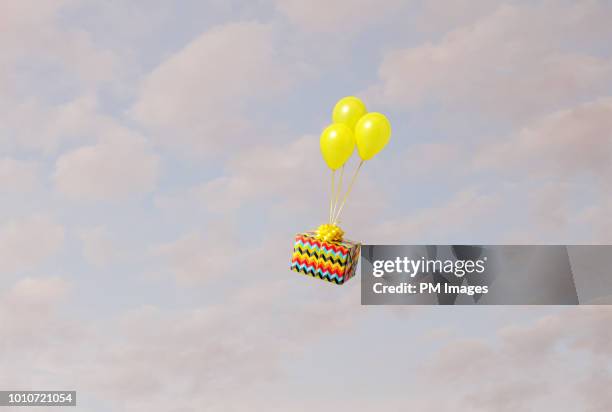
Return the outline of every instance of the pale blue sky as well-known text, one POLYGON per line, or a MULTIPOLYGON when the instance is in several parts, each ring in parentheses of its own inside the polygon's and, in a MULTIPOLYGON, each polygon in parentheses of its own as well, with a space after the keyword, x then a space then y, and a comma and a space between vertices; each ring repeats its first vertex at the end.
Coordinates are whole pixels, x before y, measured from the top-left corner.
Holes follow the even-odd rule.
POLYGON ((387 113, 394 130, 389 146, 364 167, 341 223, 348 237, 367 243, 610 243, 612 230, 612 90, 611 5, 605 1, 496 2, 455 0, 325 1, 279 0, 193 2, 64 0, 10 1, 0 4, 0 354, 0 389, 77 389, 82 411, 412 410, 429 411, 451 406, 458 411, 519 410, 610 411, 612 399, 604 393, 610 382, 609 311, 550 308, 383 308, 359 306, 359 278, 339 288, 288 271, 293 234, 316 227, 327 215, 329 175, 318 152, 318 134, 328 124, 335 100, 352 93, 363 98, 369 110, 387 113))

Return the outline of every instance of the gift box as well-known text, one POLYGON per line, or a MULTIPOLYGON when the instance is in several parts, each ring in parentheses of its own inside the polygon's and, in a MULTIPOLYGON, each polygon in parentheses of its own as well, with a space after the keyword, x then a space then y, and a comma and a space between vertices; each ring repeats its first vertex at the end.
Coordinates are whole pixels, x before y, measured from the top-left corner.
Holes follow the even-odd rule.
POLYGON ((291 264, 291 270, 340 285, 344 283, 355 275, 361 244, 347 240, 327 240, 323 239, 314 232, 296 234, 291 264))

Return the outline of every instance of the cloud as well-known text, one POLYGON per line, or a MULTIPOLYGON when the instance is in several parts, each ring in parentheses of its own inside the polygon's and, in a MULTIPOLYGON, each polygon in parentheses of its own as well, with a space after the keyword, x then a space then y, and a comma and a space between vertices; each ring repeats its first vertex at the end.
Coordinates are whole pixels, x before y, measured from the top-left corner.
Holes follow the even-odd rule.
POLYGON ((389 52, 384 58, 379 68, 379 83, 369 90, 374 98, 389 104, 413 107, 432 102, 464 112, 474 111, 503 119, 513 120, 528 117, 599 95, 612 81, 612 62, 609 58, 589 53, 596 45, 604 46, 601 40, 610 36, 609 26, 605 22, 605 16, 612 16, 612 10, 606 2, 595 1, 581 4, 552 3, 521 5, 501 5, 491 14, 447 34, 438 42, 389 52))
POLYGON ((328 191, 328 187, 320 184, 329 180, 325 175, 325 167, 320 155, 317 137, 309 135, 281 145, 260 145, 240 151, 227 161, 223 175, 199 184, 178 193, 157 196, 156 205, 162 209, 176 209, 191 204, 203 206, 210 212, 223 214, 236 211, 247 204, 263 201, 274 203, 287 203, 296 208, 305 208, 328 191), (309 196, 303 197, 303 187, 309 187, 309 196))
MULTIPOLYGON (((40 385, 68 385, 94 399, 103 399, 115 408, 137 411, 180 410, 243 410, 262 409, 279 410, 291 404, 291 395, 281 397, 272 402, 261 394, 282 393, 297 382, 286 373, 284 362, 295 359, 303 351, 321 344, 320 337, 348 330, 366 313, 359 305, 359 288, 354 283, 338 289, 303 278, 312 287, 304 288, 295 277, 261 283, 254 287, 241 287, 221 303, 188 309, 168 310, 151 306, 135 308, 91 329, 86 326, 91 320, 78 321, 58 311, 68 298, 69 284, 57 278, 23 280, 0 296, 0 320, 1 331, 11 352, 0 356, 7 370, 16 371, 0 377, 1 384, 32 383, 40 385), (43 320, 41 334, 28 327, 30 319, 43 320), (235 402, 231 395, 241 386, 241 400, 235 402), (281 310, 291 304, 292 311, 281 310)), ((363 405, 385 405, 401 411, 402 399, 408 398, 423 411, 434 411, 445 405, 461 411, 511 410, 554 405, 558 411, 576 410, 577 404, 587 410, 601 412, 610 409, 610 399, 605 389, 611 372, 604 366, 610 355, 608 326, 612 312, 602 306, 573 308, 513 324, 504 323, 493 338, 469 338, 446 336, 441 348, 422 353, 416 363, 419 380, 402 385, 402 395, 394 396, 380 386, 380 400, 356 395, 363 405), (431 397, 431 387, 450 386, 454 389, 442 398, 431 397)), ((325 397, 325 402, 315 398, 306 403, 321 410, 333 410, 349 401, 339 396, 325 397)), ((414 359, 391 355, 395 369, 403 367, 402 359, 414 366, 414 359)), ((380 354, 373 352, 365 359, 381 361, 380 354)), ((346 367, 344 361, 327 367, 346 367)))
MULTIPOLYGON (((467 230, 473 231, 485 224, 494 213, 496 207, 500 201, 497 195, 481 193, 472 187, 458 192, 446 203, 436 207, 425 208, 396 219, 389 219, 372 228, 369 237, 369 242, 376 243, 393 244, 393 242, 408 244, 412 242, 421 243, 441 242, 446 243, 454 236, 467 230)), ((461 241, 466 241, 465 234, 461 241)))
POLYGON ((71 295, 74 286, 61 277, 26 277, 0 292, 0 343, 3 349, 0 353, 0 362, 5 372, 0 377, 0 386, 16 388, 45 387, 51 390, 62 390, 66 387, 75 388, 78 378, 67 370, 74 367, 73 359, 81 354, 87 346, 84 342, 88 332, 84 325, 62 312, 71 295))
MULTIPOLYGON (((308 135, 281 145, 259 145, 239 152, 228 160, 222 176, 196 185, 187 190, 156 196, 157 208, 175 213, 195 207, 203 207, 217 215, 232 215, 249 206, 266 205, 266 233, 292 235, 292 231, 311 230, 328 219, 329 203, 331 187, 331 174, 321 158, 318 137, 308 135), (293 229, 286 224, 292 222, 293 229)), ((371 175, 377 171, 366 164, 357 179, 342 215, 342 222, 359 222, 381 212, 385 207, 386 194, 381 186, 371 175)), ((343 179, 342 193, 346 192, 350 179, 357 167, 357 154, 347 163, 343 179)), ((336 176, 339 181, 339 171, 336 176)))
POLYGON ((212 234, 204 235, 195 232, 183 236, 176 240, 156 246, 152 251, 153 256, 161 259, 165 264, 163 268, 177 278, 179 282, 192 284, 220 277, 228 273, 242 263, 242 253, 235 243, 233 248, 231 243, 212 234))
POLYGON ((210 282, 217 284, 224 280, 230 279, 246 287, 256 280, 252 274, 258 274, 260 282, 274 281, 275 277, 268 274, 283 272, 287 271, 287 263, 290 258, 290 250, 294 228, 282 228, 278 225, 270 225, 261 233, 253 233, 250 228, 239 224, 232 214, 224 214, 208 222, 203 230, 193 230, 181 235, 177 239, 155 245, 150 248, 150 256, 157 268, 153 275, 169 275, 175 278, 179 284, 190 286, 200 285, 210 282))
POLYGON ((512 235, 513 241, 538 243, 543 242, 589 243, 606 241, 609 237, 605 229, 608 225, 608 195, 612 172, 612 98, 606 97, 544 115, 531 121, 515 132, 502 138, 488 139, 475 149, 472 156, 472 173, 483 173, 505 181, 509 179, 515 182, 514 189, 507 196, 507 203, 526 205, 530 215, 530 223, 512 235), (591 195, 585 192, 586 187, 590 187, 591 195))
MULTIPOLYGON (((97 100, 93 95, 83 95, 65 103, 51 106, 44 104, 37 98, 28 99, 19 103, 8 102, 0 119, 0 127, 4 132, 0 138, 0 144, 8 150, 22 149, 28 151, 40 152, 44 154, 55 154, 64 144, 90 141, 105 130, 114 125, 114 120, 99 114, 97 100)), ((1 100, 0 107, 3 107, 1 100)))
MULTIPOLYGON (((57 307, 66 298, 62 287, 18 287, 22 289, 49 290, 45 293, 9 292, 10 298, 0 297, 0 308, 11 307, 12 325, 22 325, 27 314, 45 319, 53 330, 27 343, 62 348, 63 358, 56 349, 47 352, 41 362, 47 373, 35 376, 36 383, 69 382, 89 398, 103 399, 114 407, 133 411, 200 410, 203 406, 208 410, 285 410, 296 401, 291 390, 299 381, 286 374, 284 361, 292 360, 306 349, 321 344, 320 337, 343 330, 351 332, 353 323, 366 313, 358 304, 359 287, 328 288, 325 284, 313 283, 309 293, 300 285, 296 289, 291 282, 277 281, 252 288, 243 288, 221 304, 189 309, 169 310, 151 306, 135 308, 102 325, 93 333, 82 324, 75 324, 58 317, 57 307), (271 401, 261 394, 288 393, 271 401), (240 401, 231 397, 237 387, 241 388, 240 401), (290 296, 293 310, 288 312, 278 308, 286 308, 290 296)), ((560 411, 584 410, 603 412, 611 407, 606 384, 610 381, 610 370, 604 366, 610 355, 608 329, 611 311, 602 306, 573 308, 511 324, 499 322, 502 326, 492 338, 467 338, 449 336, 432 350, 421 353, 418 359, 390 354, 395 370, 416 365, 419 379, 401 383, 401 395, 381 386, 370 386, 379 393, 379 397, 352 395, 357 402, 355 410, 367 410, 367 406, 383 406, 389 410, 401 410, 407 398, 422 411, 434 411, 447 406, 459 411, 520 410, 530 407, 553 407, 560 411), (446 397, 431 397, 432 388, 452 386, 446 397)), ((315 407, 319 410, 334 410, 351 403, 340 392, 331 396, 327 394, 309 400, 299 408, 315 407)), ((15 346, 11 354, 10 367, 21 365, 14 376, 0 378, 1 382, 15 382, 15 377, 31 371, 31 363, 23 361, 36 346, 28 346, 25 351, 15 346)), ((27 331, 11 327, 12 336, 28 337, 27 331)), ((366 356, 366 361, 381 361, 381 354, 373 352, 366 356)), ((343 361, 330 364, 326 368, 347 368, 343 361)), ((528 312, 542 313, 532 307, 528 312)), ((3 333, 8 326, 0 323, 3 333)))
POLYGON ((0 26, 4 28, 0 44, 3 52, 0 58, 0 90, 8 91, 10 95, 20 95, 25 84, 30 81, 34 84, 41 84, 36 75, 38 69, 57 69, 75 76, 78 84, 87 87, 91 87, 114 78, 117 74, 117 58, 111 51, 98 49, 88 33, 77 29, 65 29, 61 23, 61 14, 75 3, 69 0, 52 0, 43 5, 34 0, 11 0, 3 2, 0 6, 0 26), (24 66, 25 62, 36 63, 24 66))
POLYGON ((331 2, 319 0, 313 1, 289 0, 278 0, 275 5, 279 11, 288 17, 290 21, 302 28, 311 31, 332 33, 336 36, 358 32, 368 26, 377 24, 401 8, 403 2, 396 0, 382 2, 374 0, 343 0, 331 2))
POLYGON ((40 152, 47 155, 56 153, 64 144, 91 139, 109 118, 99 114, 96 95, 100 87, 121 78, 117 56, 111 51, 100 48, 93 40, 89 32, 75 28, 70 28, 69 19, 64 16, 74 11, 75 2, 70 0, 62 1, 51 0, 42 5, 38 2, 29 0, 21 1, 8 0, 0 5, 0 24, 2 28, 0 66, 0 151, 27 151, 40 152))
MULTIPOLYGON (((468 339, 462 338, 449 341, 422 364, 417 392, 428 394, 429 385, 453 385, 453 392, 446 400, 460 410, 480 411, 495 410, 505 411, 520 410, 527 408, 542 408, 569 411, 579 409, 595 411, 604 411, 612 407, 605 385, 610 378, 610 370, 601 366, 601 360, 609 359, 610 347, 605 343, 608 338, 605 326, 610 320, 611 310, 601 307, 582 307, 565 310, 523 324, 505 326, 498 330, 496 339, 468 339), (586 384, 594 385, 586 396, 583 390, 586 384), (598 373, 601 379, 596 381, 592 378, 598 373)), ((445 402, 425 396, 428 406, 442 406, 445 402)))
POLYGON ((121 252, 117 245, 117 240, 113 238, 107 229, 101 226, 89 228, 80 230, 79 237, 82 242, 82 252, 87 261, 95 266, 104 266, 112 262, 121 257, 121 252))
POLYGON ((322 336, 348 328, 361 315, 358 287, 333 288, 295 275, 250 287, 242 285, 221 302, 193 308, 172 310, 151 306, 138 306, 107 321, 81 319, 72 312, 60 311, 70 299, 70 285, 58 278, 25 279, 0 296, 0 320, 7 318, 0 326, 6 350, 0 356, 0 360, 8 372, 0 377, 0 383, 10 385, 29 383, 52 388, 64 386, 74 388, 89 399, 102 399, 117 409, 136 411, 199 410, 204 406, 208 410, 225 410, 224 405, 233 405, 232 396, 236 387, 241 387, 242 397, 256 397, 259 389, 282 385, 285 374, 281 363, 309 347, 322 336), (278 310, 288 304, 287 298, 291 300, 292 311, 278 310), (310 284, 310 289, 297 284, 301 279, 310 284), (32 329, 32 323, 43 322, 39 329, 32 329))
POLYGON ((325 181, 325 167, 320 157, 318 137, 312 136, 305 136, 291 142, 281 145, 261 145, 240 152, 227 162, 225 176, 207 182, 194 189, 194 194, 213 211, 221 211, 234 209, 240 207, 246 200, 259 199, 267 199, 271 200, 280 196, 286 199, 293 199, 303 193, 303 187, 311 187, 311 197, 316 198, 318 193, 327 190, 327 186, 322 187, 320 182, 325 181))
POLYGON ((588 412, 606 412, 612 405, 612 396, 609 391, 603 390, 601 389, 612 384, 612 376, 606 369, 604 365, 599 367, 594 367, 588 378, 576 385, 576 389, 582 393, 584 401, 588 406, 588 412))
POLYGON ((429 176, 439 174, 448 175, 446 165, 456 164, 463 161, 462 157, 464 154, 458 146, 451 143, 425 143, 412 145, 406 150, 402 154, 400 159, 397 160, 399 164, 401 160, 401 172, 408 176, 429 176))
POLYGON ((36 188, 39 182, 39 168, 37 162, 18 160, 5 157, 0 159, 0 192, 27 192, 36 188))
POLYGON ((224 147, 228 147, 252 133, 249 129, 249 109, 251 105, 287 89, 295 71, 280 55, 274 41, 272 27, 266 24, 243 22, 218 26, 200 35, 175 54, 162 63, 144 79, 139 96, 131 112, 136 119, 156 136, 164 144, 181 148, 188 152, 211 153, 224 147))
POLYGON ((124 199, 139 194, 148 192, 154 189, 158 173, 159 157, 150 150, 145 139, 126 129, 118 128, 115 132, 108 135, 100 142, 92 146, 81 147, 64 154, 57 159, 54 177, 56 188, 63 194, 70 198, 80 200, 101 200, 124 199))
POLYGON ((291 288, 291 282, 277 281, 265 285, 261 284, 253 288, 242 287, 240 292, 219 304, 193 310, 167 311, 152 307, 145 307, 131 311, 120 318, 114 336, 121 336, 120 340, 111 339, 98 355, 94 371, 89 380, 96 392, 130 410, 168 410, 171 401, 176 409, 191 410, 204 407, 208 410, 223 410, 224 406, 234 404, 231 395, 236 387, 241 387, 243 396, 256 396, 257 388, 282 385, 283 378, 282 360, 300 352, 322 335, 341 328, 348 328, 359 315, 357 287, 352 289, 353 293, 343 293, 344 298, 323 287, 317 288, 321 294, 285 293, 291 288), (293 310, 289 313, 280 309, 291 295, 293 310), (149 365, 153 360, 157 366, 152 371, 149 365))
POLYGON ((27 277, 20 280, 14 285, 0 295, 0 316, 3 336, 5 344, 10 343, 12 349, 16 349, 21 345, 31 345, 37 335, 43 332, 32 328, 34 324, 40 327, 48 329, 42 319, 49 318, 66 297, 70 288, 69 284, 64 280, 58 277, 33 278, 27 277))
POLYGON ((499 5, 499 3, 486 0, 456 0, 452 2, 441 0, 426 0, 423 4, 423 9, 419 15, 416 24, 418 28, 426 33, 432 34, 436 32, 440 32, 444 33, 462 26, 467 26, 492 13, 499 5))
POLYGON ((5 221, 0 227, 0 273, 6 273, 17 272, 22 270, 34 268, 58 252, 64 243, 64 228, 49 217, 42 215, 33 216, 5 221))
POLYGON ((2 301, 7 308, 26 307, 34 309, 41 313, 46 311, 60 302, 65 298, 69 289, 69 284, 61 278, 57 277, 49 277, 45 278, 25 278, 19 281, 3 296, 2 301))
POLYGON ((531 179, 535 175, 542 177, 566 177, 586 174, 606 182, 612 177, 612 107, 612 98, 606 97, 570 108, 551 113, 536 119, 511 136, 486 145, 477 152, 475 160, 476 167, 516 173, 528 173, 531 179))
POLYGON ((608 194, 602 196, 601 200, 595 204, 586 207, 577 215, 577 223, 593 229, 593 234, 591 240, 592 243, 603 244, 608 244, 612 243, 612 196, 608 194))
POLYGON ((567 200, 570 196, 571 192, 571 186, 558 182, 547 185, 543 185, 531 192, 528 197, 531 204, 531 215, 534 225, 532 226, 535 230, 540 232, 540 237, 547 237, 553 244, 553 239, 557 239, 557 243, 568 238, 562 235, 563 231, 570 223, 570 217, 573 213, 568 204, 567 200))

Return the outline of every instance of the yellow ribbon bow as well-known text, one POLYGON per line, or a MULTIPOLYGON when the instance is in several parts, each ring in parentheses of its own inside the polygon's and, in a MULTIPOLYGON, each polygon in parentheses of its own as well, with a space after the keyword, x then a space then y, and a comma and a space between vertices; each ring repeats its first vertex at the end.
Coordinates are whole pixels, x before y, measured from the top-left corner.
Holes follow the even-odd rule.
POLYGON ((339 242, 343 240, 344 231, 339 227, 333 224, 323 224, 318 227, 316 233, 316 237, 320 240, 328 242, 339 242))

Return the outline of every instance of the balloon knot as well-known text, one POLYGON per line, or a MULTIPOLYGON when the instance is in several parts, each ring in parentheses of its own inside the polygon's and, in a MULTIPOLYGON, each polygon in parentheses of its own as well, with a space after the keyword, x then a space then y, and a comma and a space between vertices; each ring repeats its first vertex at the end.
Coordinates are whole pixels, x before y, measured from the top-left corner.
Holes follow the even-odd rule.
POLYGON ((338 242, 342 241, 344 233, 341 228, 333 224, 323 224, 318 227, 316 233, 316 237, 320 240, 328 242, 338 242))

